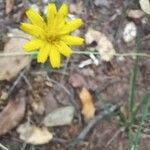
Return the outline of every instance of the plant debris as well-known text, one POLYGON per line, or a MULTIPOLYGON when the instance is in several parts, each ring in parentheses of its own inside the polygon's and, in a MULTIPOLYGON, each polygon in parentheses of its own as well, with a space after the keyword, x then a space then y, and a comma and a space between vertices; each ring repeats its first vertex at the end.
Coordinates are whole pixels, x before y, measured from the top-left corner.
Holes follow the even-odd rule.
POLYGON ((82 89, 79 95, 82 105, 82 113, 84 117, 84 120, 87 121, 93 118, 94 117, 96 108, 95 108, 92 96, 89 91, 85 88, 82 88, 82 89))
POLYGON ((25 114, 25 110, 26 106, 25 98, 23 97, 19 98, 21 99, 10 100, 6 107, 3 110, 0 114, 0 135, 3 135, 9 132, 20 123, 20 122, 23 118, 25 114))
POLYGON ((53 134, 49 132, 47 128, 45 127, 41 127, 41 128, 34 125, 28 124, 30 123, 26 123, 21 125, 17 128, 17 131, 19 134, 20 139, 24 141, 29 144, 38 145, 46 144, 47 143, 53 139, 53 134))

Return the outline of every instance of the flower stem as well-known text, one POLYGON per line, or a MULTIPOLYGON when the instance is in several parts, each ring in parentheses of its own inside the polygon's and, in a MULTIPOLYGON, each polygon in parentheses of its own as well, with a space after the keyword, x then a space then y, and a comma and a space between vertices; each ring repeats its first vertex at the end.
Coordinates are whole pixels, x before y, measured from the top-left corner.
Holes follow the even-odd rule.
MULTIPOLYGON (((16 56, 20 56, 31 55, 38 54, 38 52, 34 52, 30 53, 26 52, 16 52, 12 53, 0 53, 0 57, 5 57, 16 56)), ((135 56, 146 57, 150 57, 150 54, 144 53, 117 53, 113 55, 118 56, 125 56, 123 57, 129 56, 134 57, 135 56)), ((99 52, 95 52, 94 50, 94 52, 88 51, 73 51, 74 54, 87 54, 88 55, 92 53, 92 54, 99 55, 99 52)))

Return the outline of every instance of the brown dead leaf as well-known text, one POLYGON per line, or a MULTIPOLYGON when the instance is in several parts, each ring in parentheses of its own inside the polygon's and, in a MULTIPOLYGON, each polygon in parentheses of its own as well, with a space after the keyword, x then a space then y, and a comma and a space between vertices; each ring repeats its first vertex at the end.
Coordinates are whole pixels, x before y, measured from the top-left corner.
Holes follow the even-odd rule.
MULTIPOLYGON (((17 76, 18 73, 30 63, 30 56, 12 56, 8 57, 9 56, 1 58, 0 65, 0 71, 1 69, 0 76, 0 80, 10 80, 16 76, 17 76)), ((22 53, 24 52, 22 48, 23 45, 27 40, 23 38, 11 38, 6 44, 4 48, 4 54, 7 53, 22 53)), ((22 33, 25 37, 25 33, 24 35, 20 30, 20 32, 18 31, 17 35, 14 36, 22 36, 22 33)))
POLYGON ((9 102, 2 112, 0 114, 0 135, 3 135, 7 133, 12 129, 17 126, 22 119, 23 119, 25 112, 26 102, 25 104, 25 100, 22 96, 22 98, 14 100, 9 101, 9 102))
POLYGON ((26 123, 21 125, 20 125, 17 130, 17 131, 19 134, 19 138, 27 143, 35 145, 39 145, 48 143, 53 137, 52 133, 50 133, 46 127, 44 127, 40 128, 34 125, 28 124, 30 123, 26 123))
POLYGON ((58 105, 56 100, 51 92, 50 92, 45 96, 44 96, 42 100, 43 100, 44 105, 46 114, 48 114, 54 110, 58 108, 58 105))
POLYGON ((91 119, 93 116, 94 118, 95 113, 95 109, 96 110, 94 105, 92 96, 89 91, 85 88, 82 88, 82 89, 79 95, 82 105, 82 113, 84 117, 85 121, 87 121, 91 119))
POLYGON ((72 86, 76 88, 81 87, 88 87, 87 83, 84 77, 78 73, 71 73, 70 77, 69 78, 69 82, 72 86))
POLYGON ((5 11, 7 15, 8 14, 13 10, 14 4, 14 0, 6 0, 5 5, 6 3, 5 7, 5 11))
POLYGON ((93 29, 89 29, 87 33, 85 35, 85 40, 87 44, 90 44, 95 41, 97 44, 96 48, 98 51, 102 60, 106 61, 110 61, 114 56, 115 54, 115 50, 111 42, 106 36, 106 35, 100 32, 93 29))

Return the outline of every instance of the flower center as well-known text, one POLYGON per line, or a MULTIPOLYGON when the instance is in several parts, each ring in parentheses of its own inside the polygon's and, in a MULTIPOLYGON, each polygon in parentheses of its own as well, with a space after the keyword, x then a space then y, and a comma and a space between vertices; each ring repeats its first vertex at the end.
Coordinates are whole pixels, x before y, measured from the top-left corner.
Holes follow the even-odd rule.
POLYGON ((47 41, 50 43, 52 43, 56 41, 57 39, 57 37, 55 36, 49 36, 48 38, 47 36, 47 41))
POLYGON ((46 36, 45 35, 46 40, 50 43, 54 43, 54 42, 58 41, 59 37, 57 34, 58 33, 54 30, 50 30, 52 31, 47 31, 46 36))

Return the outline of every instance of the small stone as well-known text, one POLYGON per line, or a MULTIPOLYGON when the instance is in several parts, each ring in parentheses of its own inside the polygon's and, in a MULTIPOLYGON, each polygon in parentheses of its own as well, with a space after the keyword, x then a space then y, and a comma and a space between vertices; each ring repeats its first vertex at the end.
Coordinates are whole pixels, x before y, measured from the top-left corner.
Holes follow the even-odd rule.
POLYGON ((123 34, 123 38, 126 43, 130 42, 134 40, 137 34, 137 29, 136 25, 132 22, 129 23, 125 26, 123 34))
POLYGON ((50 113, 46 116, 43 122, 45 126, 51 127, 58 126, 68 125, 72 123, 70 122, 72 122, 75 111, 74 107, 72 106, 67 106, 63 107, 56 109, 50 113))

